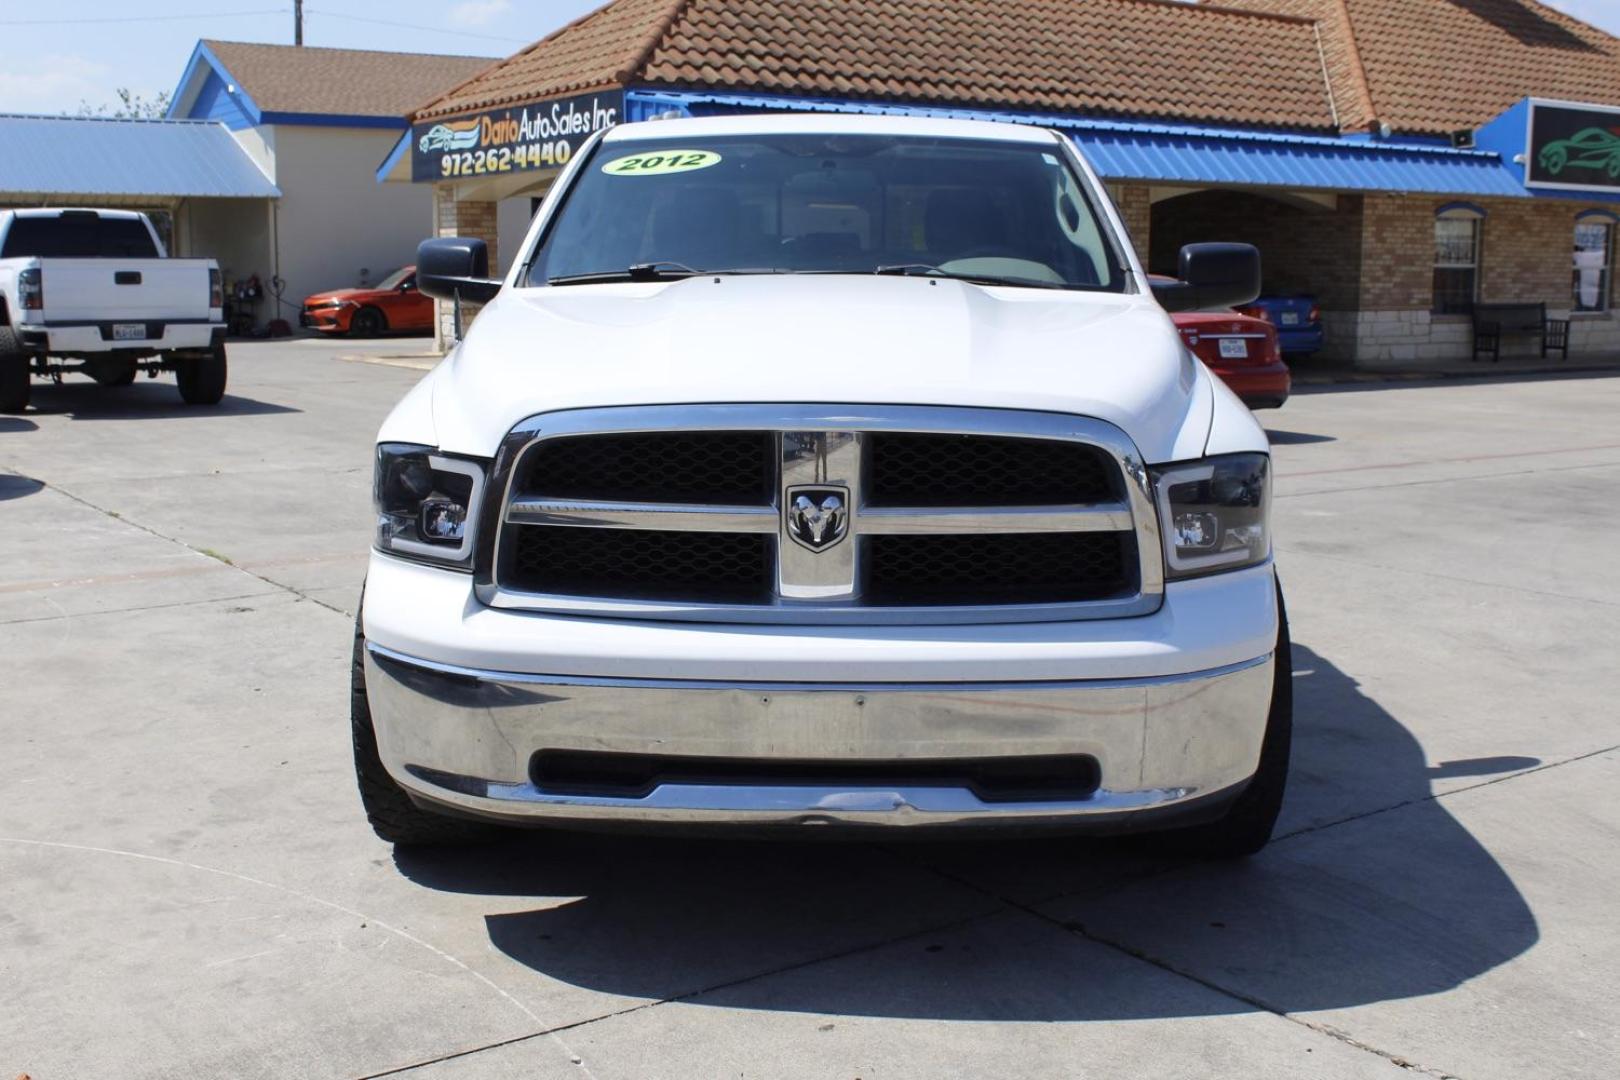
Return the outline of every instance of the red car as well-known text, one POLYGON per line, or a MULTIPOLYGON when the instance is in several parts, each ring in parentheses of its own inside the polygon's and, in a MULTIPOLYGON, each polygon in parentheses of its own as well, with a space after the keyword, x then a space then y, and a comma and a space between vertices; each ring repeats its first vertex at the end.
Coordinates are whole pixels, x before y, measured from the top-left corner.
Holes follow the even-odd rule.
POLYGON ((1273 326, 1256 318, 1231 312, 1182 312, 1173 314, 1172 318, 1190 349, 1252 409, 1280 408, 1291 392, 1291 373, 1282 358, 1277 331, 1273 326))
POLYGON ((305 299, 300 318, 301 326, 329 334, 349 334, 360 337, 374 336, 387 332, 431 332, 436 310, 435 301, 417 291, 415 266, 407 266, 389 275, 375 287, 362 289, 344 289, 315 294, 305 299))

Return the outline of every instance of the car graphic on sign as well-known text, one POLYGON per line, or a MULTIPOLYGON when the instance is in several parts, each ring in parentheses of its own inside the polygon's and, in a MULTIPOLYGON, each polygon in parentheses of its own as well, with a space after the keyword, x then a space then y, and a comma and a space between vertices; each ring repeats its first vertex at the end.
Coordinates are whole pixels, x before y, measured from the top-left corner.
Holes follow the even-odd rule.
POLYGON ((469 149, 478 146, 480 131, 478 123, 474 122, 467 126, 459 128, 444 124, 437 124, 420 138, 420 150, 424 153, 469 149))
POLYGON ((1567 168, 1604 169, 1612 179, 1620 179, 1620 131, 1593 127, 1583 130, 1569 138, 1550 142, 1541 149, 1538 159, 1541 166, 1554 176, 1560 175, 1567 168))

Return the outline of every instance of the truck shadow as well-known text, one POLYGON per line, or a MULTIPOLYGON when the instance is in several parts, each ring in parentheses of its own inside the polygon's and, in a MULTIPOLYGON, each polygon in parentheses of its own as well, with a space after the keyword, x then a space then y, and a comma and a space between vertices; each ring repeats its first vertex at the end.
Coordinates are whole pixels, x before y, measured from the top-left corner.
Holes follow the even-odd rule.
POLYGON ((303 410, 227 393, 218 406, 189 406, 181 402, 172 375, 154 380, 142 378, 132 385, 118 388, 101 387, 92 382, 75 379, 59 385, 35 380, 31 395, 31 413, 43 415, 68 415, 74 420, 126 420, 192 418, 296 413, 303 410))
POLYGON ((1413 734, 1325 659, 1295 645, 1296 739, 1289 801, 1272 847, 1246 864, 1187 863, 1158 853, 1150 842, 1045 839, 882 844, 679 840, 553 833, 520 834, 492 850, 395 855, 400 872, 425 888, 498 898, 485 922, 493 947, 547 979, 610 995, 738 1008, 878 1017, 1058 1021, 1224 1014, 1265 1008, 1290 1012, 1341 1008, 1441 992, 1483 974, 1529 949, 1539 938, 1534 914, 1495 858, 1434 798, 1430 780, 1496 775, 1540 764, 1533 758, 1494 758, 1429 765, 1413 734), (512 897, 546 898, 542 907, 514 911, 512 897), (1168 968, 1229 992, 1216 994, 1166 972, 1168 968))
POLYGON ((34 494, 44 489, 45 484, 41 481, 15 473, 0 472, 0 502, 20 498, 34 494))

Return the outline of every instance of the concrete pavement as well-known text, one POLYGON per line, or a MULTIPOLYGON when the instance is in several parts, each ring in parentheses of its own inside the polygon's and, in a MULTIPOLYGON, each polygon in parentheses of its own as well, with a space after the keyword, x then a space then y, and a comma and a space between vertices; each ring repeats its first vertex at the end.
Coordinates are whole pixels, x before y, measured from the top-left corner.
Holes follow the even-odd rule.
POLYGON ((231 396, 221 411, 182 409, 168 379, 110 392, 80 382, 35 388, 35 412, 0 424, 0 643, 0 1077, 204 1077, 1054 1077, 1612 1077, 1620 1057, 1620 933, 1611 914, 1620 886, 1620 573, 1611 552, 1620 528, 1620 377, 1338 387, 1305 393, 1265 419, 1278 444, 1278 558, 1293 615, 1298 721, 1295 773, 1277 843, 1245 866, 1178 865, 1132 845, 1062 841, 855 845, 731 843, 532 834, 477 852, 397 856, 365 827, 349 768, 345 686, 353 609, 366 556, 371 435, 419 370, 334 357, 402 355, 413 343, 235 345, 231 396))

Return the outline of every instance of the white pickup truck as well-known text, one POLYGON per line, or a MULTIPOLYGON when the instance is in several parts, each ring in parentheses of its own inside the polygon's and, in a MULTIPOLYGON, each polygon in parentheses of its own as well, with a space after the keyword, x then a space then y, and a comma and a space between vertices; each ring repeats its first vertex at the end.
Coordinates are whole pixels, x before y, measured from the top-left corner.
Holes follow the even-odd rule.
POLYGON ((187 404, 212 405, 223 399, 227 376, 222 280, 214 260, 169 258, 147 215, 125 211, 72 209, 0 210, 0 412, 19 413, 29 406, 32 376, 60 377, 71 370, 87 374, 104 386, 128 386, 140 371, 175 371, 181 396, 187 404))
POLYGON ((351 719, 360 795, 376 832, 393 843, 466 842, 494 823, 699 828, 1170 830, 1179 846, 1209 856, 1246 856, 1267 843, 1284 793, 1291 733, 1290 643, 1271 550, 1269 441, 1251 414, 1187 349, 1166 311, 1246 303, 1259 292, 1260 256, 1245 244, 1183 248, 1178 280, 1149 281, 1103 188, 1071 142, 1050 131, 981 122, 820 115, 662 121, 618 127, 588 143, 553 186, 508 277, 492 282, 481 240, 429 240, 418 253, 419 287, 436 297, 487 304, 451 355, 406 396, 381 428, 375 461, 376 536, 356 632, 351 719))

